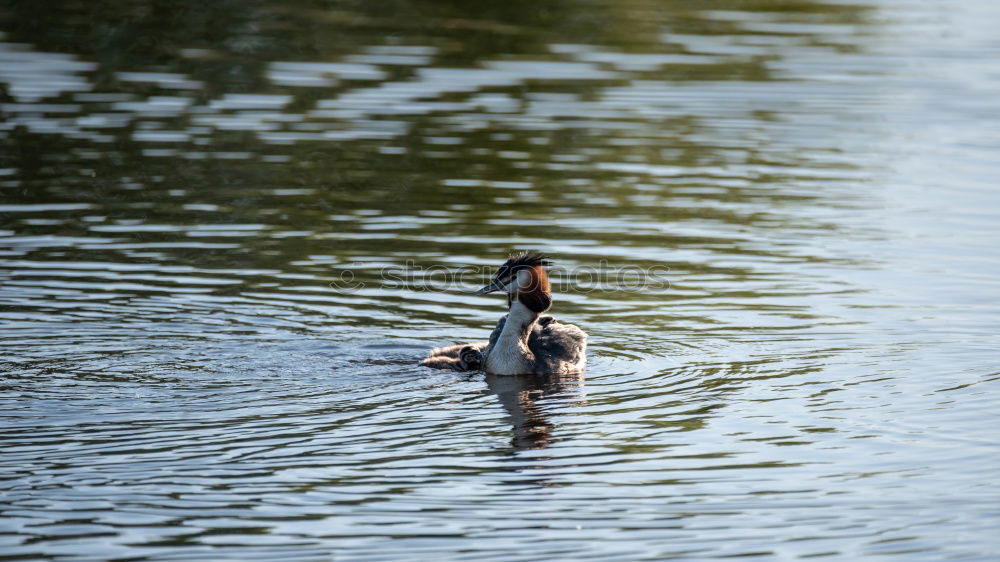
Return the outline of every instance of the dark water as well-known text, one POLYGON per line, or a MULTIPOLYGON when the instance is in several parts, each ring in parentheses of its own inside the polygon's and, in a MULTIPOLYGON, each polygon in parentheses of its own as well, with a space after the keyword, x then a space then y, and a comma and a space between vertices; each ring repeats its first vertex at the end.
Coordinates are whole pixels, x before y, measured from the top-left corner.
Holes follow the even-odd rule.
POLYGON ((781 558, 809 557, 990 560, 1000 558, 1000 415, 996 407, 1000 382, 1000 190, 1000 6, 993 1, 745 1, 300 2, 14 2, 0 10, 0 558, 144 559, 475 560, 781 558), (429 371, 415 365, 429 346, 483 338, 503 309, 502 297, 472 297, 456 286, 385 283, 382 270, 497 265, 512 247, 551 252, 562 268, 667 268, 668 288, 568 287, 556 295, 555 314, 591 333, 591 359, 586 377, 559 380, 429 371), (346 274, 363 288, 339 288, 346 274))

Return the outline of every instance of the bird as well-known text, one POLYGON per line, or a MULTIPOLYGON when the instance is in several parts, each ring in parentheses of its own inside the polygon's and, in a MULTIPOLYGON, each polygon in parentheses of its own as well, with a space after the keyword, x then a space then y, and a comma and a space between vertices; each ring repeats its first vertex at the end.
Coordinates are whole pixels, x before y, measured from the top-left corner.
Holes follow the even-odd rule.
POLYGON ((460 371, 482 370, 492 375, 553 374, 583 373, 586 365, 586 346, 587 334, 577 326, 558 322, 551 315, 541 315, 552 306, 551 286, 545 268, 551 265, 549 258, 539 252, 529 251, 515 251, 499 268, 489 284, 472 293, 477 296, 500 291, 506 292, 509 310, 508 314, 500 318, 488 341, 434 348, 420 364, 427 367, 460 371))

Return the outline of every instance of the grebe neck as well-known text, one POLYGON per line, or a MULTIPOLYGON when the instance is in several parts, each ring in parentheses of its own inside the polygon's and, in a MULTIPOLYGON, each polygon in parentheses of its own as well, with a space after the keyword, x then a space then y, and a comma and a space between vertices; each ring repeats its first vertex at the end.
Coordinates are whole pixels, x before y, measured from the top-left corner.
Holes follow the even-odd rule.
POLYGON ((496 374, 522 374, 530 372, 534 356, 527 347, 528 338, 534 324, 540 315, 514 298, 502 331, 494 347, 490 351, 486 359, 486 371, 496 374))
POLYGON ((538 318, 539 314, 515 298, 510 307, 506 323, 501 334, 501 339, 507 336, 508 338, 526 343, 532 326, 538 318))

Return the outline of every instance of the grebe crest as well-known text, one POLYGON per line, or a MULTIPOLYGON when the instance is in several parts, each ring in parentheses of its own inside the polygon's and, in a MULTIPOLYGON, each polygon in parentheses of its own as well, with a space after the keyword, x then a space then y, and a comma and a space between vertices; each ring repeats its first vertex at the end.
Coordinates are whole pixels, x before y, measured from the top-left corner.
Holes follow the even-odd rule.
POLYGON ((519 301, 529 309, 539 314, 549 309, 552 303, 551 286, 548 276, 544 268, 553 264, 545 255, 538 252, 524 251, 516 251, 510 255, 507 261, 501 265, 491 282, 473 294, 481 295, 498 291, 506 292, 508 297, 508 306, 512 306, 515 299, 519 301))

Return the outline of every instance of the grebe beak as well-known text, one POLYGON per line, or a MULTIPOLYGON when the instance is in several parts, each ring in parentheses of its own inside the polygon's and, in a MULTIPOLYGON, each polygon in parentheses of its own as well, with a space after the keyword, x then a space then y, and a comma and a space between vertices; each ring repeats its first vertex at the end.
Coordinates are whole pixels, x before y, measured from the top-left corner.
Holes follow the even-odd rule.
POLYGON ((478 290, 473 293, 476 296, 482 295, 505 289, 504 288, 504 285, 498 281, 494 281, 489 284, 478 290))

